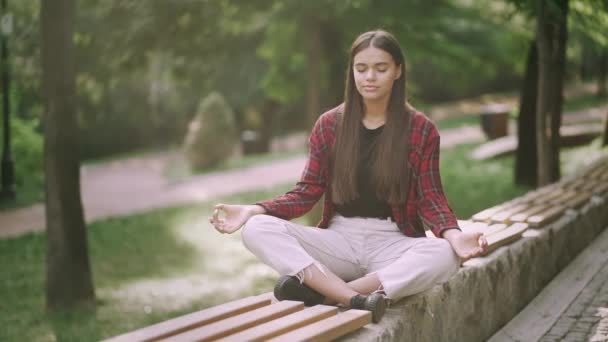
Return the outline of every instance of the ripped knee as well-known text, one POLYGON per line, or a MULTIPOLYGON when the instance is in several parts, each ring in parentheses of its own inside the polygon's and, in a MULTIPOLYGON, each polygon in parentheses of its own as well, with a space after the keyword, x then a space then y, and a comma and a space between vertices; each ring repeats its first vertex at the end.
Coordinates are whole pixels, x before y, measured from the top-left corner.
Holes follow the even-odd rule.
POLYGON ((313 263, 292 275, 294 276, 298 279, 300 283, 304 283, 308 278, 309 280, 313 278, 312 269, 314 267, 315 267, 326 277, 327 277, 326 268, 320 263, 316 261, 313 262, 313 263))

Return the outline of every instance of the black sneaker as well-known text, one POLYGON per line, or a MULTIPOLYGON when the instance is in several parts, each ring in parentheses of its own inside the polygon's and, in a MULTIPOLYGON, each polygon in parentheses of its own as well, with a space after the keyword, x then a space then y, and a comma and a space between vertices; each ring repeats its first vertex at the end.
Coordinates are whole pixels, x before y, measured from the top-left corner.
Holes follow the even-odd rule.
POLYGON ((384 314, 386 307, 386 299, 382 294, 378 293, 374 293, 366 296, 362 295, 356 295, 351 298, 350 303, 351 308, 355 309, 371 311, 372 315, 372 320, 374 323, 378 323, 384 314))
POLYGON ((279 301, 286 300, 301 301, 307 306, 313 306, 318 304, 322 304, 325 299, 323 295, 302 283, 295 277, 286 275, 281 277, 277 282, 274 289, 274 295, 279 301))

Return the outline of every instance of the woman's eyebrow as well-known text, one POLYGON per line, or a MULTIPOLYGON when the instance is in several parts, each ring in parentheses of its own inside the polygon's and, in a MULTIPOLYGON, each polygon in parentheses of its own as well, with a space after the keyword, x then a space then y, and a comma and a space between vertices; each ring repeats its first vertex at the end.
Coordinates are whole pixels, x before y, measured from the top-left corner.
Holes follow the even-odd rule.
MULTIPOLYGON (((386 62, 380 62, 373 64, 376 66, 384 65, 388 65, 390 63, 386 62)), ((354 65, 356 66, 364 66, 368 65, 368 64, 361 62, 359 62, 354 65)))

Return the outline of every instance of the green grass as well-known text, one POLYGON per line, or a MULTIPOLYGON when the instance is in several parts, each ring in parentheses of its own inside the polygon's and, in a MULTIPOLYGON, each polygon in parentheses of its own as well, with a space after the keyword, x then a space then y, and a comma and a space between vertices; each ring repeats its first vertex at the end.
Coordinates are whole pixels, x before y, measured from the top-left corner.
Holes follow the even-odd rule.
POLYGON ((441 130, 452 129, 461 127, 466 126, 476 125, 480 125, 480 119, 478 115, 471 115, 455 118, 449 118, 437 121, 436 124, 437 128, 441 131, 441 130))

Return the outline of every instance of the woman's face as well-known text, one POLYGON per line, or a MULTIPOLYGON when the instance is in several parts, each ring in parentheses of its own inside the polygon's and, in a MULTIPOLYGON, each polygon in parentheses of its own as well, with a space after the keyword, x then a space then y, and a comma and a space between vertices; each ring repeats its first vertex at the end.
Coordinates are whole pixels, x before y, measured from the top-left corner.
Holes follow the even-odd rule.
POLYGON ((401 66, 396 65, 391 55, 383 50, 371 46, 359 52, 354 56, 354 78, 357 90, 366 102, 388 101, 394 81, 401 76, 401 66))

